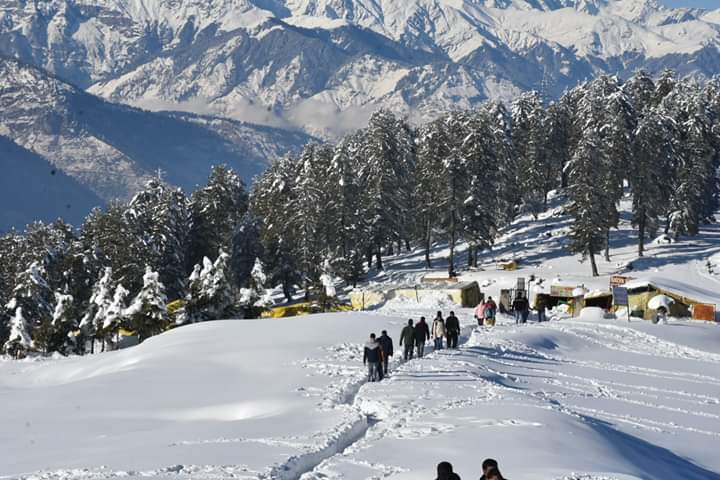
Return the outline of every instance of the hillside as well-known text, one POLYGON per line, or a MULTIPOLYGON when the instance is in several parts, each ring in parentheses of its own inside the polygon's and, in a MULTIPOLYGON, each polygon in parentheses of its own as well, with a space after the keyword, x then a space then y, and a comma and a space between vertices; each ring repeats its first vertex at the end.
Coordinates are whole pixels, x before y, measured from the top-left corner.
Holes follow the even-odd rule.
POLYGON ((179 328, 149 340, 137 348, 91 356, 34 362, 0 362, 0 392, 3 398, 0 473, 10 479, 214 479, 431 478, 437 461, 450 460, 463 478, 479 476, 482 458, 497 457, 505 476, 530 480, 648 480, 678 476, 690 480, 718 480, 720 468, 713 444, 719 430, 720 379, 717 375, 720 329, 710 325, 679 323, 667 326, 609 321, 592 317, 517 328, 504 317, 495 329, 473 330, 470 311, 459 312, 465 327, 459 351, 441 351, 400 365, 396 357, 389 380, 365 385, 361 345, 369 332, 387 329, 395 339, 408 316, 432 315, 437 308, 449 309, 445 303, 400 310, 391 316, 355 313, 257 321, 219 321, 179 328))
POLYGON ((627 76, 641 67, 655 74, 672 67, 682 74, 707 78, 717 73, 720 62, 720 24, 717 11, 664 8, 654 0, 412 0, 371 2, 360 0, 341 2, 322 0, 214 0, 210 2, 157 0, 54 0, 33 6, 6 0, 0 3, 0 52, 55 73, 59 77, 110 100, 156 110, 184 110, 285 127, 296 126, 324 136, 334 136, 364 124, 371 112, 382 106, 426 120, 441 111, 472 106, 488 99, 510 100, 520 92, 535 89, 552 98, 583 81, 601 74, 627 76))
MULTIPOLYGON (((153 113, 104 101, 36 68, 5 58, 0 58, 0 133, 21 147, 31 151, 104 201, 129 198, 150 178, 161 174, 166 181, 190 191, 197 185, 204 183, 212 165, 223 163, 231 167, 249 184, 253 176, 263 171, 271 160, 298 149, 310 139, 304 134, 227 120, 182 113, 153 113)), ((26 209, 24 214, 17 213, 14 225, 19 227, 44 215, 43 211, 26 209)), ((48 188, 44 176, 36 176, 37 188, 48 188)), ((88 211, 86 202, 73 218, 82 218, 88 211)), ((23 160, 13 156, 6 159, 17 164, 23 160)))
POLYGON ((86 187, 59 171, 44 158, 28 150, 24 149, 0 134, 0 167, 3 173, 0 177, 0 203, 4 206, 0 212, 0 232, 6 231, 13 227, 21 227, 34 220, 49 222, 62 218, 69 223, 80 224, 89 210, 104 203, 101 199, 86 187))
MULTIPOLYGON (((463 478, 479 477, 482 458, 497 458, 506 477, 530 480, 658 480, 679 477, 690 480, 720 480, 720 467, 713 440, 720 436, 720 379, 718 375, 720 331, 719 325, 672 318, 668 325, 606 317, 597 309, 587 309, 579 319, 554 310, 550 322, 516 326, 511 317, 501 314, 496 328, 477 328, 471 312, 439 296, 422 301, 393 299, 373 311, 272 319, 205 322, 175 329, 124 350, 80 357, 0 361, 0 393, 7 407, 0 410, 4 434, 0 436, 0 475, 10 479, 224 479, 431 478, 438 461, 450 460, 463 478), (459 351, 430 351, 425 358, 402 362, 398 335, 408 318, 433 317, 437 311, 458 313, 463 329, 459 351), (385 328, 396 341, 390 379, 367 385, 361 347, 368 334, 385 328)), ((486 294, 497 296, 500 289, 514 285, 518 277, 544 279, 547 286, 554 277, 593 289, 607 287, 608 277, 616 273, 654 277, 689 289, 720 305, 717 280, 710 274, 706 260, 720 251, 717 225, 704 226, 699 237, 650 244, 644 258, 639 260, 627 216, 629 196, 621 204, 621 227, 612 233, 612 262, 600 261, 601 278, 589 277, 589 267, 567 252, 566 198, 556 191, 549 209, 536 221, 522 215, 505 230, 492 251, 482 252, 480 268, 461 270, 461 280, 478 280, 486 294), (519 258, 519 271, 497 271, 496 260, 519 258)), ((419 250, 386 260, 387 271, 369 279, 373 285, 418 282, 423 275, 444 273, 447 248, 438 242, 433 251, 434 268, 425 270, 419 250)))

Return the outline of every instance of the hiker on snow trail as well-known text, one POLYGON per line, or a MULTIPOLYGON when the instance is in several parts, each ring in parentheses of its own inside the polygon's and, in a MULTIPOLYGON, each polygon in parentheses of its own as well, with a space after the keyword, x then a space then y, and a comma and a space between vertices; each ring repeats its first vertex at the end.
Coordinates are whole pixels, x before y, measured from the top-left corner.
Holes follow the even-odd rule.
POLYGON ((483 326, 485 317, 484 318, 484 313, 486 305, 487 305, 484 300, 481 300, 481 301, 477 306, 474 313, 475 318, 478 324, 478 326, 483 326))
MULTIPOLYGON (((460 331, 460 327, 458 318, 454 314, 452 310, 446 320, 445 325, 447 340, 447 347, 451 349, 457 349, 458 338, 460 331)), ((438 312, 439 316, 442 312, 438 312)))
POLYGON ((485 318, 485 325, 494 326, 496 318, 497 305, 494 301, 490 295, 487 301, 485 304, 483 313, 485 318))
POLYGON ((459 475, 453 472, 453 468, 451 463, 444 461, 437 465, 437 480, 461 480, 459 475))
POLYGON ((515 316, 515 324, 523 323, 523 324, 527 322, 529 311, 529 302, 522 293, 518 293, 518 294, 514 301, 512 306, 515 316))
POLYGON ((368 382, 374 382, 380 380, 379 370, 382 359, 382 350, 379 343, 377 342, 375 334, 373 332, 370 336, 370 340, 365 344, 363 361, 364 365, 368 365, 368 382))
POLYGON ((413 319, 408 319, 408 325, 404 327, 401 333, 400 338, 399 345, 402 346, 404 345, 404 360, 406 361, 413 358, 413 352, 415 341, 415 333, 413 325, 413 319))
POLYGON ((422 358, 424 354, 424 350, 425 342, 430 339, 430 333, 429 328, 425 320, 425 317, 421 317, 419 323, 415 325, 415 342, 417 349, 417 354, 418 358, 422 358))
POLYGON ((480 480, 505 480, 500 473, 498 463, 495 459, 489 458, 483 461, 482 466, 483 475, 480 478, 480 480))
POLYGON ((388 335, 386 330, 383 330, 378 340, 382 350, 383 356, 383 362, 381 372, 383 376, 387 376, 388 372, 388 368, 389 358, 393 356, 394 353, 393 348, 393 343, 392 339, 388 335))
POLYGON ((445 323, 441 315, 438 315, 434 320, 432 326, 432 336, 434 340, 434 346, 435 350, 441 350, 443 347, 443 339, 445 335, 445 323))
POLYGON ((537 295, 535 301, 535 308, 537 312, 538 322, 542 322, 547 321, 546 312, 546 301, 543 295, 537 295))

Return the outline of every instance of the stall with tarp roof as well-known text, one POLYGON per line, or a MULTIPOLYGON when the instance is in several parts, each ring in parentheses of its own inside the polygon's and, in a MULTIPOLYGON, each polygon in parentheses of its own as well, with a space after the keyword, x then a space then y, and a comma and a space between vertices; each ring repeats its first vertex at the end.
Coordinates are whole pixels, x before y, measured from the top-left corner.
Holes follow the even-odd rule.
POLYGON ((656 277, 650 277, 633 280, 625 284, 628 292, 629 307, 631 315, 649 320, 655 318, 656 312, 649 304, 652 298, 663 294, 674 301, 669 307, 669 315, 675 317, 695 318, 707 320, 712 318, 700 318, 693 310, 704 311, 711 308, 714 316, 715 307, 720 301, 720 293, 698 287, 692 286, 678 281, 656 277))

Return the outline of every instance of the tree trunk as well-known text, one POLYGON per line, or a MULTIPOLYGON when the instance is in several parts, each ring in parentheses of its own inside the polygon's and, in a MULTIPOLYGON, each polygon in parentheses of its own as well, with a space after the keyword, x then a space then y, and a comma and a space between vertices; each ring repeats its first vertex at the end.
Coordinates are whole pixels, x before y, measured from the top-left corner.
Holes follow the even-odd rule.
POLYGON ((471 244, 468 249, 468 259, 467 257, 468 262, 467 264, 469 268, 473 266, 473 256, 474 248, 471 244))
POLYGON ((590 248, 589 253, 590 260, 592 271, 592 276, 594 277, 598 277, 599 275, 597 266, 595 258, 595 254, 592 248, 591 250, 590 248))
POLYGON ((431 224, 429 218, 426 226, 425 239, 424 237, 425 243, 425 258, 426 268, 431 269, 432 267, 430 255, 431 241, 431 224))
POLYGON ((398 238, 397 243, 397 255, 401 255, 402 251, 402 239, 398 238))
POLYGON ((638 233, 639 237, 638 246, 638 256, 643 257, 644 255, 645 230, 646 228, 646 219, 644 213, 645 212, 641 212, 640 219, 638 223, 638 233))
POLYGON ((372 248, 368 247, 366 255, 366 257, 369 271, 370 270, 372 269, 373 259, 373 255, 372 248))
POLYGON ((455 231, 455 218, 454 213, 451 213, 450 232, 450 252, 448 270, 448 275, 450 279, 455 275, 454 266, 455 237, 456 232, 455 231))
POLYGON ((380 247, 378 246, 376 253, 376 262, 378 271, 382 271, 383 269, 382 259, 382 255, 380 247))
POLYGON ((388 248, 387 255, 392 256, 394 255, 394 251, 393 242, 391 241, 390 240, 388 248))
POLYGON ((610 229, 607 229, 606 234, 605 256, 605 260, 608 262, 612 261, 611 260, 610 255, 610 229))
POLYGON ((412 249, 411 248, 409 240, 405 239, 405 244, 406 250, 407 252, 411 252, 412 249))

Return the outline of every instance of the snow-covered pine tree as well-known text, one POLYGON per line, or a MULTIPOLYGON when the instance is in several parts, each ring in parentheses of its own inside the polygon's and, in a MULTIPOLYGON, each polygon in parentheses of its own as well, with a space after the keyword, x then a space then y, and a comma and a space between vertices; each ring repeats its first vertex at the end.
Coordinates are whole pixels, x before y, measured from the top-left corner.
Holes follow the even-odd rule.
POLYGON ((360 146, 360 141, 357 135, 349 135, 335 148, 330 173, 328 188, 336 199, 334 204, 331 231, 335 231, 337 235, 332 264, 337 272, 346 282, 355 286, 364 273, 363 260, 368 246, 367 225, 367 219, 360 207, 358 201, 361 196, 361 181, 357 175, 360 159, 358 153, 360 146))
POLYGON ((168 317, 166 307, 167 298, 165 294, 165 286, 160 282, 158 273, 154 271, 148 266, 143 277, 143 287, 126 310, 125 313, 129 326, 138 336, 139 342, 142 342, 148 338, 163 331, 167 326, 168 317))
POLYGON ((30 332, 31 328, 30 323, 24 318, 22 307, 18 306, 14 309, 14 314, 10 321, 10 330, 8 339, 3 346, 3 351, 14 358, 21 358, 25 356, 27 352, 31 351, 34 346, 30 332))
POLYGON ((120 328, 128 324, 128 319, 126 313, 127 307, 127 299, 130 293, 121 283, 116 285, 112 301, 108 307, 105 316, 102 326, 102 331, 104 335, 104 341, 108 344, 112 346, 113 342, 117 343, 120 328))
POLYGON ((668 223, 669 229, 675 237, 686 234, 694 235, 698 233, 700 223, 706 220, 705 216, 707 211, 714 211, 714 200, 717 190, 716 178, 718 163, 717 153, 714 147, 715 139, 711 125, 710 114, 702 96, 699 86, 686 82, 676 85, 675 90, 666 96, 661 107, 666 112, 671 111, 678 126, 674 143, 678 158, 674 174, 675 185, 671 195, 668 223))
POLYGON ((286 299, 291 302, 294 285, 300 282, 299 270, 294 252, 297 235, 294 226, 294 218, 297 214, 297 200, 295 184, 297 179, 297 163, 292 157, 285 157, 273 163, 268 170, 258 177, 253 185, 251 211, 253 216, 262 220, 260 236, 264 264, 272 285, 281 285, 286 299))
POLYGON ((95 345, 97 341, 101 341, 104 351, 104 334, 102 328, 104 324, 108 309, 112 303, 113 287, 113 272, 112 267, 105 267, 102 275, 93 287, 91 296, 89 300, 87 308, 80 322, 79 326, 81 331, 80 344, 80 349, 83 354, 86 350, 86 343, 90 341, 90 354, 95 353, 95 345))
POLYGON ((466 191, 460 212, 461 235, 469 245, 468 258, 468 266, 477 266, 477 253, 492 244, 497 234, 498 222, 497 212, 500 204, 492 186, 499 182, 500 172, 498 167, 499 159, 493 140, 494 131, 493 122, 485 110, 463 112, 463 137, 459 145, 459 154, 464 158, 467 165, 466 191))
POLYGON ((638 255, 643 257, 646 238, 655 236, 659 226, 659 219, 667 210, 671 186, 672 166, 675 162, 675 151, 672 142, 672 130, 669 119, 661 115, 654 109, 647 109, 639 121, 633 136, 633 140, 631 160, 627 164, 627 175, 633 195, 633 215, 632 222, 638 229, 638 255))
POLYGON ((439 229, 437 213, 440 207, 438 200, 445 185, 442 181, 444 174, 443 160, 449 153, 447 149, 450 143, 446 137, 447 132, 443 127, 443 122, 439 120, 422 125, 417 132, 417 137, 415 181, 415 191, 413 196, 416 237, 421 239, 425 254, 425 264, 427 269, 432 268, 430 253, 434 232, 439 229))
POLYGON ((518 168, 517 175, 522 201, 535 218, 543 211, 546 204, 553 174, 546 147, 546 140, 547 116, 538 92, 531 92, 521 95, 512 105, 512 145, 518 168))
POLYGON ((412 222, 407 212, 410 211, 413 190, 414 152, 414 141, 411 129, 405 121, 397 119, 390 111, 380 110, 371 116, 368 127, 360 132, 361 142, 357 154, 365 160, 359 164, 358 178, 362 179, 360 203, 368 219, 368 229, 371 252, 375 254, 377 269, 382 270, 382 249, 410 238, 412 222))
POLYGON ((146 183, 144 189, 135 195, 127 207, 125 215, 128 224, 134 234, 136 244, 133 249, 143 262, 159 273, 161 282, 167 286, 168 294, 173 298, 179 297, 184 289, 184 281, 188 262, 190 217, 189 202, 181 190, 167 186, 157 179, 152 179, 146 183))
POLYGON ((200 262, 204 257, 215 258, 219 250, 230 251, 234 232, 248 208, 248 195, 241 179, 233 170, 223 165, 214 166, 206 186, 196 191, 191 195, 190 204, 191 218, 189 264, 193 265, 200 262))
POLYGON ((511 117, 502 103, 496 102, 491 102, 483 106, 492 120, 493 134, 491 138, 492 144, 492 151, 496 159, 497 171, 497 180, 494 185, 494 190, 491 194, 495 195, 497 202, 496 213, 497 217, 496 224, 501 225, 509 224, 514 219, 521 201, 521 192, 517 180, 518 164, 512 150, 511 135, 511 117))
POLYGON ((568 165, 569 173, 568 178, 569 184, 568 188, 571 204, 568 209, 574 220, 570 228, 570 252, 582 254, 582 259, 590 259, 593 277, 599 275, 595 257, 604 247, 606 239, 606 227, 607 217, 604 208, 610 201, 598 186, 602 183, 602 170, 596 167, 603 164, 599 136, 595 129, 589 128, 585 132, 572 159, 568 165))
POLYGON ((145 269, 145 261, 149 255, 145 249, 137 250, 141 245, 138 241, 134 229, 129 226, 126 215, 126 205, 119 202, 112 202, 105 210, 95 209, 88 216, 81 230, 80 239, 85 255, 86 267, 93 273, 94 281, 102 276, 105 267, 110 267, 116 278, 121 278, 126 288, 133 292, 138 292, 142 285, 142 280, 145 269))
POLYGON ((309 144, 303 151, 298 161, 298 167, 297 180, 295 184, 297 214, 291 221, 297 233, 296 240, 293 250, 303 277, 303 285, 306 299, 308 299, 311 288, 315 288, 319 285, 320 267, 322 259, 327 252, 330 242, 330 232, 331 218, 334 212, 328 211, 327 207, 332 200, 328 195, 327 186, 328 173, 333 154, 332 146, 324 145, 309 144))
POLYGON ((48 352, 52 333, 51 323, 53 308, 53 297, 52 292, 45 278, 46 272, 43 266, 38 262, 33 262, 30 266, 18 275, 11 299, 6 306, 8 311, 16 312, 18 307, 21 307, 23 316, 28 322, 34 345, 39 351, 48 352))
POLYGON ((595 188, 599 191, 598 197, 602 197, 602 203, 596 204, 595 219, 601 221, 598 225, 602 227, 605 235, 604 247, 606 260, 609 262, 610 230, 617 227, 619 220, 618 205, 623 193, 624 166, 630 155, 630 135, 633 130, 634 114, 629 98, 620 90, 618 79, 602 76, 587 84, 581 91, 581 96, 576 103, 577 107, 576 117, 582 126, 581 144, 589 134, 596 138, 592 143, 597 146, 599 155, 598 162, 594 167, 596 173, 594 179, 597 183, 595 188))
POLYGON ((194 322, 227 318, 235 314, 234 290, 231 281, 229 267, 230 256, 221 250, 215 262, 206 257, 203 260, 203 266, 196 265, 193 270, 188 282, 189 289, 186 298, 186 304, 185 308, 188 321, 194 322))
POLYGON ((76 351, 76 342, 73 334, 78 328, 78 313, 75 307, 74 299, 71 295, 55 292, 55 306, 52 319, 53 333, 54 331, 52 350, 57 351, 65 355, 67 355, 76 351))
POLYGON ((231 278, 234 285, 239 287, 245 285, 249 282, 256 259, 262 256, 262 246, 260 240, 260 236, 262 221, 248 212, 243 218, 234 233, 232 245, 232 253, 230 261, 231 278))
POLYGON ((274 303, 270 292, 267 287, 267 277, 264 271, 264 267, 260 259, 256 259, 247 287, 240 289, 239 305, 243 312, 243 318, 258 318, 263 311, 271 307, 274 303))

